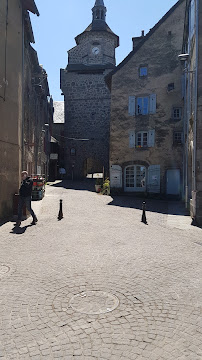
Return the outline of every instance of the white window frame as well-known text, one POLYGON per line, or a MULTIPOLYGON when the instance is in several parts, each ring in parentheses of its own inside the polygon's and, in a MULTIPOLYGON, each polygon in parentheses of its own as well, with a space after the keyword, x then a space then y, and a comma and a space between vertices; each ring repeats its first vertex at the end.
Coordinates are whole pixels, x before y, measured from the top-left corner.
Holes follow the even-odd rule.
POLYGON ((148 147, 148 131, 141 131, 137 133, 136 136, 136 146, 137 148, 148 147), (146 145, 144 142, 144 137, 145 133, 147 138, 146 145), (140 142, 139 144, 139 139, 141 136, 140 142))
POLYGON ((140 131, 136 133, 136 148, 141 148, 154 147, 155 145, 155 130, 151 130, 147 131, 140 131), (147 134, 147 142, 145 145, 144 138, 144 134, 147 134), (139 144, 139 136, 141 136, 141 144, 139 144))
POLYGON ((134 192, 132 191, 138 192, 142 192, 146 191, 147 183, 147 168, 143 165, 128 165, 124 170, 124 191, 129 192, 134 192), (141 181, 143 186, 137 186, 137 180, 139 167, 145 169, 145 178, 141 181), (132 186, 127 186, 127 183, 131 185, 132 186))

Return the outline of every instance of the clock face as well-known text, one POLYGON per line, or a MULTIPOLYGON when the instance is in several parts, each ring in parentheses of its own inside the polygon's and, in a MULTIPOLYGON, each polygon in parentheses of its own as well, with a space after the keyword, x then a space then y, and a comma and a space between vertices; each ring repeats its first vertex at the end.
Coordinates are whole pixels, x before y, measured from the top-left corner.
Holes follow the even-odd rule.
POLYGON ((94 55, 98 55, 100 51, 98 47, 94 47, 92 50, 92 52, 94 55))

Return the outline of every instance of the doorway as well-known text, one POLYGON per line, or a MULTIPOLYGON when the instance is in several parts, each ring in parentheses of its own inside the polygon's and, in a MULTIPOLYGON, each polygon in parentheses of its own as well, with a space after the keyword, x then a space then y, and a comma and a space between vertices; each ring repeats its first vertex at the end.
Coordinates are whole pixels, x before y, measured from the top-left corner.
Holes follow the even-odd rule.
POLYGON ((170 170, 167 170, 166 177, 166 194, 168 195, 172 195, 179 196, 180 194, 180 170, 178 169, 174 169, 170 170))

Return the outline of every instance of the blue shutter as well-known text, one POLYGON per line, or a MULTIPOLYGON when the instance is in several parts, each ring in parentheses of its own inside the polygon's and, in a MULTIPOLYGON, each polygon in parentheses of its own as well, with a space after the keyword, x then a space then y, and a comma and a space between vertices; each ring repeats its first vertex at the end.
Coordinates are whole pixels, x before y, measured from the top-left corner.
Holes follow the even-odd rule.
POLYGON ((156 113, 156 94, 151 94, 149 98, 150 102, 149 100, 149 113, 153 114, 156 113))
POLYGON ((148 133, 148 147, 154 147, 155 141, 155 130, 149 130, 148 133))
POLYGON ((135 96, 129 96, 129 99, 128 112, 130 116, 134 116, 135 114, 135 96))
POLYGON ((134 148, 135 146, 135 131, 133 130, 132 129, 129 133, 129 148, 134 148))
POLYGON ((150 167, 149 165, 148 172, 147 187, 147 191, 153 193, 160 193, 160 165, 151 165, 150 167))

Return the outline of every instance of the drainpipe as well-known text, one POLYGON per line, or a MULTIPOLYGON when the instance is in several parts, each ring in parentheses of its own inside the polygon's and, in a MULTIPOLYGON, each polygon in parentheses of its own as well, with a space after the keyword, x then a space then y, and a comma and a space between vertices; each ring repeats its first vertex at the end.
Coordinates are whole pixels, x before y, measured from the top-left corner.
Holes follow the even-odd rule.
POLYGON ((187 103, 187 85, 186 87, 187 81, 187 75, 185 71, 184 78, 184 157, 183 155, 184 161, 184 165, 183 169, 184 173, 184 186, 183 188, 185 192, 184 197, 185 195, 185 207, 188 208, 188 124, 187 103))
POLYGON ((22 135, 21 144, 21 170, 26 170, 28 169, 23 169, 24 163, 24 10, 22 5, 22 124, 21 137, 22 135))
POLYGON ((193 191, 195 191, 197 190, 196 181, 196 152, 197 132, 197 114, 198 94, 198 41, 199 21, 199 0, 196 0, 196 40, 195 38, 196 44, 196 55, 195 74, 194 72, 195 80, 195 95, 194 114, 194 143, 193 162, 193 191))

